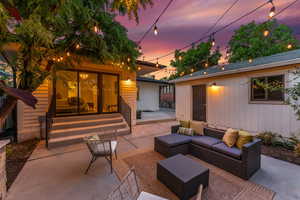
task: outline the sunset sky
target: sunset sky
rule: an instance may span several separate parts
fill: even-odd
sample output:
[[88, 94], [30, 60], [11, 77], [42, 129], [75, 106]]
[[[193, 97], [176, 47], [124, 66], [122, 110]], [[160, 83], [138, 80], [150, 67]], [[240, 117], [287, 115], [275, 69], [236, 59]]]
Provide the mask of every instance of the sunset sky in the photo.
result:
[[[175, 0], [157, 24], [159, 31], [158, 36], [155, 36], [152, 30], [147, 36], [141, 44], [145, 58], [145, 60], [150, 60], [191, 43], [201, 37], [204, 32], [212, 25], [235, 0]], [[128, 17], [117, 17], [118, 21], [128, 29], [128, 35], [132, 40], [137, 41], [141, 38], [143, 34], [155, 20], [170, 0], [153, 0], [154, 4], [153, 7], [148, 7], [146, 10], [140, 9], [139, 16], [140, 21], [138, 25], [134, 20], [129, 20]], [[240, 25], [248, 23], [254, 20], [257, 22], [264, 22], [268, 17], [268, 13], [272, 5], [268, 5], [255, 13], [245, 18], [236, 24], [221, 32], [215, 36], [217, 44], [223, 49], [224, 49], [234, 30], [238, 28]], [[215, 29], [217, 29], [229, 23], [233, 20], [237, 18], [262, 4], [265, 0], [240, 0], [235, 6], [223, 19]], [[277, 17], [280, 23], [284, 23], [292, 28], [297, 38], [300, 39], [300, 1], [299, 1]], [[277, 12], [295, 0], [273, 0]], [[160, 60], [159, 63], [168, 65], [173, 56], [170, 56]]]

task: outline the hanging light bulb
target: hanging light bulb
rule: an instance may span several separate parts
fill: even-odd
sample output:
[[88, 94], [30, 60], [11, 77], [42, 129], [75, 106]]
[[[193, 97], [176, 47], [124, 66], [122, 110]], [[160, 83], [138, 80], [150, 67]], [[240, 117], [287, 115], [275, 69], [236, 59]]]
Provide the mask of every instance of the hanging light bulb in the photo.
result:
[[210, 37], [210, 41], [212, 46], [215, 46], [216, 44], [214, 36], [214, 35], [213, 33]]
[[158, 29], [155, 23], [154, 31], [154, 35], [158, 35]]
[[205, 75], [208, 73], [205, 71], [202, 73]]
[[250, 63], [254, 62], [252, 61], [254, 60], [250, 58], [248, 61]]
[[138, 68], [139, 72], [141, 69], [140, 65]]
[[272, 7], [269, 12], [269, 17], [270, 19], [274, 17], [275, 15], [275, 7], [273, 3], [273, 0], [268, 1], [272, 4]]
[[126, 68], [129, 70], [130, 70], [130, 67]]
[[99, 30], [97, 26], [95, 24], [94, 28], [94, 32], [97, 33], [98, 33]]
[[156, 67], [158, 68], [159, 66], [158, 59], [157, 57]]
[[190, 76], [193, 76], [193, 73], [191, 73]]
[[265, 30], [263, 33], [263, 34], [266, 38], [269, 34], [270, 33], [269, 30]]
[[64, 58], [62, 57], [60, 57], [61, 62]]
[[139, 53], [142, 53], [142, 47], [140, 45], [138, 48]]
[[291, 49], [293, 47], [292, 44], [288, 44], [287, 47], [289, 49]]
[[225, 67], [223, 65], [221, 69], [224, 71], [225, 69]]
[[208, 67], [208, 62], [206, 62], [205, 65], [205, 67]]
[[132, 60], [128, 57], [127, 60], [129, 62]]
[[193, 73], [194, 71], [193, 67], [190, 71]]
[[67, 52], [67, 56], [69, 57], [70, 56], [70, 52]]
[[80, 44], [77, 44], [75, 48], [78, 49], [80, 48]]
[[145, 61], [145, 56], [143, 56], [143, 61]]

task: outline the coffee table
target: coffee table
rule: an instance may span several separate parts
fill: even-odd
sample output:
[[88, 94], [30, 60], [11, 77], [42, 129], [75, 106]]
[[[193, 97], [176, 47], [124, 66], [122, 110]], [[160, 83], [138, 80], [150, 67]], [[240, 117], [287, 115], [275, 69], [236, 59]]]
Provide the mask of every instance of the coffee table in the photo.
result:
[[187, 200], [197, 194], [199, 186], [202, 184], [204, 188], [208, 186], [209, 182], [209, 169], [203, 166], [197, 162], [181, 154], [179, 154], [172, 157], [162, 160], [157, 163], [157, 179], [164, 184], [182, 200]]

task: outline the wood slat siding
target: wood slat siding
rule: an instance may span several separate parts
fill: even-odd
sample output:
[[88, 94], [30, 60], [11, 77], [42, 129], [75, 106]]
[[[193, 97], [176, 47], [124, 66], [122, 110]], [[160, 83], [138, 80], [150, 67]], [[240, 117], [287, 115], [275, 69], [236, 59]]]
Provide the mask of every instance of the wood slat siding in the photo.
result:
[[[38, 102], [37, 109], [33, 109], [25, 105], [19, 101], [18, 104], [18, 138], [19, 142], [31, 139], [40, 137], [40, 125], [38, 120], [39, 116], [44, 116], [48, 108], [48, 104], [50, 100], [50, 94], [52, 91], [52, 85], [51, 81], [45, 81], [45, 83], [38, 88], [34, 93], [34, 96], [38, 98]], [[136, 90], [136, 73], [122, 70], [118, 67], [93, 64], [87, 62], [83, 62], [82, 65], [77, 67], [77, 69], [87, 70], [92, 71], [97, 71], [118, 74], [120, 75], [120, 94], [126, 102], [132, 109], [132, 125], [136, 125]], [[130, 79], [130, 81], [127, 80]]]
[[192, 85], [209, 84], [213, 81], [215, 81], [219, 87], [218, 90], [214, 90], [210, 87], [207, 88], [207, 121], [210, 126], [225, 129], [229, 127], [246, 130], [255, 133], [266, 131], [271, 131], [279, 133], [286, 136], [290, 136], [291, 133], [300, 132], [300, 123], [297, 119], [292, 108], [290, 106], [283, 104], [255, 104], [249, 102], [250, 96], [249, 90], [250, 78], [254, 76], [265, 75], [285, 74], [286, 82], [286, 87], [300, 80], [295, 80], [291, 82], [293, 75], [287, 70], [276, 70], [272, 71], [259, 71], [255, 72], [223, 77], [212, 79], [193, 81], [176, 84], [176, 115], [177, 119], [192, 120], [192, 96], [191, 91]]
[[38, 100], [38, 102], [36, 106], [36, 110], [26, 105], [22, 102], [18, 100], [18, 140], [19, 142], [35, 138], [39, 138], [40, 136], [40, 127], [39, 118], [40, 116], [44, 116], [48, 108], [48, 103], [49, 99], [48, 97], [49, 89], [49, 85], [50, 81], [49, 80], [45, 80], [45, 81], [33, 94]]

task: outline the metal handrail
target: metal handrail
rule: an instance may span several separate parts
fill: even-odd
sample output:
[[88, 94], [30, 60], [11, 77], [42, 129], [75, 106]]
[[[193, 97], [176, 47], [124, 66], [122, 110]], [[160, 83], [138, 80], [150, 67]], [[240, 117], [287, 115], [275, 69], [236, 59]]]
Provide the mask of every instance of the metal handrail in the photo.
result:
[[121, 96], [120, 99], [120, 112], [123, 116], [125, 120], [129, 126], [130, 130], [130, 133], [132, 133], [132, 110], [131, 108]]
[[53, 96], [52, 95], [51, 99], [48, 109], [47, 113], [46, 111], [45, 122], [45, 135], [46, 147], [48, 148], [49, 137], [49, 133], [52, 126], [54, 115], [55, 117], [55, 99], [57, 99]]

